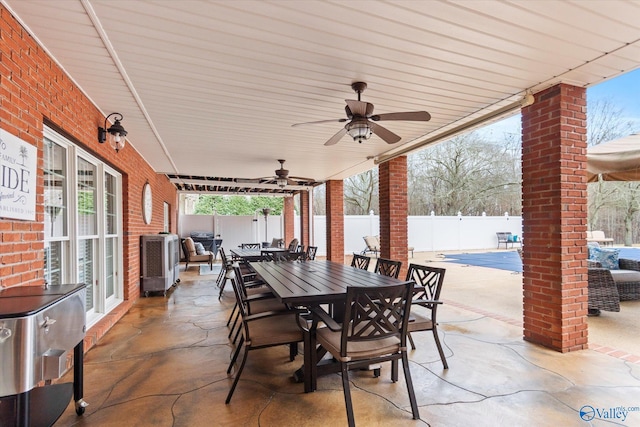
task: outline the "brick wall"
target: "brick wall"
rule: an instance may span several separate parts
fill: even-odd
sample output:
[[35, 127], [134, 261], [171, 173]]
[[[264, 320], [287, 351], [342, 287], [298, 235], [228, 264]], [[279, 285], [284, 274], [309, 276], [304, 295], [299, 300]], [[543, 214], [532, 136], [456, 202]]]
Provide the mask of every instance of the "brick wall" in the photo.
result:
[[407, 167], [407, 156], [400, 156], [379, 165], [379, 195], [380, 217], [380, 235], [381, 257], [403, 262], [400, 277], [405, 277], [408, 266], [408, 218]]
[[310, 231], [309, 227], [310, 223], [310, 208], [309, 204], [310, 200], [309, 192], [305, 191], [300, 191], [300, 234], [301, 244], [305, 245], [305, 248], [311, 245], [310, 238]]
[[[4, 7], [0, 5], [0, 127], [8, 132], [37, 147], [38, 159], [36, 221], [23, 221], [0, 218], [0, 286], [32, 285], [37, 286], [44, 284], [44, 262], [43, 129], [46, 124], [123, 174], [123, 208], [124, 296], [126, 300], [123, 306], [127, 308], [139, 297], [139, 285], [140, 267], [139, 244], [141, 234], [155, 234], [163, 230], [163, 201], [171, 205], [171, 232], [177, 231], [177, 192], [166, 176], [156, 174], [129, 143], [118, 154], [107, 144], [97, 143], [97, 126], [104, 126], [104, 117], [101, 113], [10, 14]], [[147, 180], [151, 184], [153, 193], [153, 219], [150, 225], [144, 224], [142, 216], [142, 187]], [[113, 314], [87, 332], [98, 339], [116, 320]], [[122, 124], [126, 128], [127, 111], [119, 111], [124, 117]], [[120, 307], [115, 312], [120, 316], [127, 312]], [[130, 141], [135, 145], [135, 135], [129, 133]]]
[[581, 88], [560, 84], [535, 95], [536, 102], [522, 111], [522, 146], [524, 262], [524, 339], [564, 352], [587, 348], [587, 335], [586, 230], [587, 209], [586, 162], [586, 90]]
[[342, 180], [331, 180], [326, 182], [326, 218], [327, 260], [343, 263], [345, 259], [344, 250], [344, 188]]
[[284, 241], [285, 247], [289, 244], [294, 237], [294, 201], [293, 197], [284, 197], [284, 204], [283, 208], [284, 212]]

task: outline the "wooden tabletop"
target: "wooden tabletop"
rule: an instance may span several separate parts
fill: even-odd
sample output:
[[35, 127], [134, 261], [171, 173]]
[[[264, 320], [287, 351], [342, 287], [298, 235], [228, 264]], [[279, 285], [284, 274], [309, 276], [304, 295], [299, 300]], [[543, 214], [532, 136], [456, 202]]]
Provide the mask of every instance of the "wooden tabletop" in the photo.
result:
[[347, 286], [378, 286], [393, 285], [407, 282], [331, 261], [315, 260], [317, 261], [293, 262], [252, 262], [250, 265], [272, 290], [277, 297], [283, 302], [295, 305], [312, 305], [337, 302], [345, 298]]

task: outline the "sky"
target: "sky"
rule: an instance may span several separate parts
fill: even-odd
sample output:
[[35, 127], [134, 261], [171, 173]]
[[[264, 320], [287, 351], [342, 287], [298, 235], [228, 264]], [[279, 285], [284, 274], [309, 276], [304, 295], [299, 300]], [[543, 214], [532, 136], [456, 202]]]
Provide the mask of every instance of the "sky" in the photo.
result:
[[[640, 129], [640, 68], [591, 87], [587, 88], [587, 102], [592, 102], [597, 99], [607, 99], [621, 110], [624, 119], [637, 123], [637, 128]], [[518, 114], [507, 119], [497, 122], [478, 131], [488, 136], [493, 135], [501, 135], [519, 132], [520, 115]]]

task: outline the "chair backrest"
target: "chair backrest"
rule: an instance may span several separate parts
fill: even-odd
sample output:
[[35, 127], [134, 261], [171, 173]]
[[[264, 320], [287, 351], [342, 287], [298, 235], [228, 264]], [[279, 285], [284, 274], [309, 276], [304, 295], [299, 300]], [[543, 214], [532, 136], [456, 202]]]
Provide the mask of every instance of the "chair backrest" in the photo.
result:
[[[236, 298], [236, 300], [240, 314], [240, 317], [244, 324], [244, 320], [247, 316], [251, 314], [250, 306], [247, 300], [247, 295], [246, 290], [243, 279], [242, 273], [240, 267], [237, 265], [232, 268], [234, 273], [231, 278], [232, 284]], [[248, 329], [245, 323], [245, 337], [248, 341], [249, 337], [248, 334]]]
[[412, 282], [405, 282], [397, 285], [365, 287], [347, 287], [346, 308], [342, 326], [341, 343], [341, 356], [346, 357], [349, 350], [349, 344], [361, 341], [379, 340], [391, 337], [397, 337], [399, 347], [405, 347], [407, 326], [411, 302]]
[[503, 243], [508, 242], [510, 237], [512, 233], [510, 232], [496, 232], [497, 238], [498, 238], [498, 242]]
[[192, 256], [196, 255], [197, 254], [195, 246], [195, 244], [192, 238], [188, 237], [184, 239], [183, 238], [182, 244], [183, 242], [183, 251], [185, 252], [185, 256], [187, 260]]
[[279, 248], [283, 246], [283, 239], [277, 238], [273, 238], [270, 247], [273, 248]]
[[260, 256], [261, 261], [266, 262], [271, 262], [276, 261], [276, 257], [274, 252], [272, 251], [268, 251], [262, 250], [261, 253], [261, 258]]
[[242, 249], [253, 249], [260, 250], [261, 248], [261, 244], [259, 243], [242, 243], [241, 246]]
[[402, 264], [402, 261], [395, 261], [387, 259], [382, 258], [378, 258], [374, 271], [375, 273], [387, 276], [389, 277], [398, 278]]
[[362, 238], [364, 239], [364, 240], [368, 250], [371, 251], [380, 251], [380, 246], [379, 237], [377, 236], [366, 236]]
[[[443, 284], [446, 269], [414, 264], [410, 264], [406, 276], [406, 280], [415, 282], [415, 285], [413, 299], [414, 303], [420, 301], [438, 301], [440, 296], [441, 291]], [[427, 307], [435, 306], [435, 304], [424, 303], [420, 305], [429, 306]]]
[[352, 263], [351, 261], [351, 266], [359, 269], [366, 270], [368, 269], [370, 261], [370, 257], [354, 253], [353, 256]]
[[185, 239], [181, 239], [181, 241], [182, 251], [186, 260], [189, 260], [189, 253], [187, 248], [186, 245]]
[[297, 249], [299, 242], [297, 238], [294, 238], [290, 243], [287, 249], [290, 252], [295, 252]]
[[318, 247], [316, 246], [308, 246], [305, 256], [307, 260], [315, 260], [316, 255]]
[[219, 250], [221, 256], [222, 264], [223, 266], [228, 267], [229, 265], [229, 261], [226, 255], [225, 251], [223, 247], [220, 247]]

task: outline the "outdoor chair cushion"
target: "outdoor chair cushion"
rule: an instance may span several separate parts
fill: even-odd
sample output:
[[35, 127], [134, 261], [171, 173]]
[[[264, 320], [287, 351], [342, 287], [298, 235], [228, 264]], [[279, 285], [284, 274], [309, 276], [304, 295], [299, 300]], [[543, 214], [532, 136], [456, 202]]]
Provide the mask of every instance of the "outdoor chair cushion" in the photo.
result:
[[348, 343], [347, 357], [340, 357], [341, 339], [341, 331], [333, 331], [326, 327], [317, 328], [317, 339], [320, 344], [340, 361], [348, 361], [366, 359], [395, 352], [400, 347], [400, 339], [397, 337], [389, 337], [381, 339], [369, 341], [360, 341]]
[[640, 272], [632, 270], [622, 270], [619, 269], [615, 270], [610, 271], [615, 283], [630, 282], [638, 282], [638, 286], [640, 287]]

